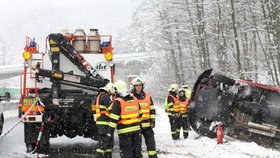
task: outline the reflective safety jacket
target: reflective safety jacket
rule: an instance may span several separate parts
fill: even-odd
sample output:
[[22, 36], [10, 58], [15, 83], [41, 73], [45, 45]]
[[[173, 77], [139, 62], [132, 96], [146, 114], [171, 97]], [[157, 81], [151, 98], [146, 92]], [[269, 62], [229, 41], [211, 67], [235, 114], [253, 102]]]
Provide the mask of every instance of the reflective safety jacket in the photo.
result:
[[119, 135], [122, 134], [137, 132], [140, 132], [140, 108], [137, 99], [129, 95], [125, 96], [127, 97], [123, 97], [117, 96], [117, 97], [114, 101], [111, 112], [110, 117], [110, 121], [109, 126], [108, 133], [112, 135], [115, 128], [117, 128], [117, 132]]
[[101, 134], [105, 134], [107, 133], [107, 129], [109, 125], [110, 117], [110, 113], [108, 109], [112, 103], [111, 100], [110, 95], [105, 91], [101, 91], [98, 96], [96, 100], [96, 105], [95, 103], [96, 111], [96, 124], [98, 127], [98, 133]]
[[188, 107], [190, 99], [191, 98], [187, 97], [183, 96], [184, 97], [179, 97], [180, 109], [181, 116], [187, 116], [188, 112]]
[[192, 93], [192, 90], [190, 89], [185, 89], [185, 93], [186, 97], [190, 98]]
[[166, 100], [166, 109], [168, 116], [170, 116], [174, 113], [180, 113], [180, 105], [178, 97], [176, 95], [175, 97], [171, 94], [169, 95], [168, 96]]
[[133, 95], [137, 98], [141, 109], [142, 115], [141, 127], [144, 128], [151, 127], [151, 123], [155, 123], [156, 114], [155, 107], [153, 104], [152, 98], [151, 97], [149, 93], [141, 92], [140, 94], [135, 92]]

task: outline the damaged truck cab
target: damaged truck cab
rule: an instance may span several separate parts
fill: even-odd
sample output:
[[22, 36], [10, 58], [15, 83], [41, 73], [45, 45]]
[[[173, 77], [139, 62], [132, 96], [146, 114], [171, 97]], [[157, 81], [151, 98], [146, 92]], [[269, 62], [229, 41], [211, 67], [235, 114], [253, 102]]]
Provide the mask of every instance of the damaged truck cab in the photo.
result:
[[193, 129], [199, 134], [213, 138], [216, 137], [216, 128], [219, 123], [222, 123], [225, 129], [226, 134], [237, 139], [247, 141], [253, 141], [263, 146], [270, 147], [279, 148], [280, 142], [280, 88], [243, 80], [235, 80], [220, 74], [211, 75], [212, 69], [210, 69], [203, 72], [199, 77], [194, 86], [191, 99], [190, 112], [190, 122]]

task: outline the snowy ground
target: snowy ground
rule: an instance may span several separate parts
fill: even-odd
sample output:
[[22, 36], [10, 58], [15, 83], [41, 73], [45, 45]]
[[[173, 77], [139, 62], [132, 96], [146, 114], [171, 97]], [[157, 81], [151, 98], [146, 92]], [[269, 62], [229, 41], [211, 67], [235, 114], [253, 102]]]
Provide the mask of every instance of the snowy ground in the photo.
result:
[[269, 149], [259, 146], [253, 142], [243, 142], [236, 140], [232, 139], [224, 139], [225, 143], [218, 145], [215, 139], [211, 139], [206, 137], [201, 137], [197, 139], [198, 135], [192, 130], [188, 139], [184, 139], [181, 135], [181, 139], [177, 141], [173, 141], [171, 138], [169, 120], [163, 109], [157, 107], [157, 124], [155, 130], [154, 128], [155, 133], [156, 143], [160, 158], [177, 158], [188, 157], [193, 158], [191, 157], [200, 158], [223, 158], [227, 157], [240, 158], [280, 158], [280, 152], [276, 150]]
[[[280, 158], [280, 152], [275, 150], [269, 149], [259, 146], [253, 142], [243, 142], [226, 137], [224, 140], [226, 142], [223, 144], [217, 145], [216, 140], [205, 137], [200, 137], [192, 130], [188, 139], [181, 139], [177, 141], [173, 141], [171, 138], [169, 120], [163, 109], [157, 107], [157, 121], [156, 128], [154, 129], [157, 146], [158, 154], [158, 158], [180, 158], [184, 157], [189, 158], [223, 158], [227, 157], [234, 158]], [[84, 144], [88, 146], [89, 150], [93, 148], [97, 144], [92, 142], [92, 140], [77, 137], [77, 138], [70, 140], [65, 138], [59, 137], [61, 138], [50, 140], [53, 147], [58, 146], [62, 151], [64, 143], [66, 146], [72, 145], [73, 146], [78, 144], [82, 146]], [[12, 110], [8, 111], [4, 111], [5, 119], [17, 116], [17, 110]], [[114, 157], [119, 157], [119, 150], [118, 141], [116, 136], [114, 151]], [[147, 158], [147, 153], [144, 151], [144, 157]], [[143, 143], [143, 150], [146, 147]], [[66, 139], [68, 143], [65, 144]]]

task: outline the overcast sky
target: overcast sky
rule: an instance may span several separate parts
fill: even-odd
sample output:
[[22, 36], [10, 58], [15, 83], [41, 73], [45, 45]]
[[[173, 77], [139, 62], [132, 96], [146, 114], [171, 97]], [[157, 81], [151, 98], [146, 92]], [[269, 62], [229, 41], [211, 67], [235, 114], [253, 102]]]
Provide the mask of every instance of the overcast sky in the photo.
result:
[[[84, 28], [87, 33], [90, 28], [98, 28], [102, 34], [112, 34], [114, 39], [116, 39], [117, 35], [129, 26], [133, 12], [136, 8], [140, 0], [0, 0], [0, 8], [1, 12], [0, 17], [0, 41], [5, 41], [5, 48], [10, 51], [13, 56], [17, 59], [19, 57], [13, 55], [16, 51], [20, 56], [25, 43], [25, 36], [35, 37], [43, 49], [46, 36], [50, 33], [55, 32], [59, 32], [60, 29], [66, 28], [73, 32], [77, 28]], [[10, 59], [9, 62], [13, 62]]]

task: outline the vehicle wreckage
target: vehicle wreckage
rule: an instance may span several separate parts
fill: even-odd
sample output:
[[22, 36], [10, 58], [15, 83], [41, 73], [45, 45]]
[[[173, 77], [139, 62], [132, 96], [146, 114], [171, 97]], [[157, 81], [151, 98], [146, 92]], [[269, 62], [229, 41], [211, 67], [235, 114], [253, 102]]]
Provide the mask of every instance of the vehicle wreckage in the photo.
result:
[[219, 123], [222, 123], [224, 128], [224, 133], [229, 136], [244, 141], [253, 141], [262, 146], [280, 149], [280, 88], [243, 80], [235, 80], [220, 74], [211, 75], [213, 69], [210, 69], [203, 72], [198, 78], [193, 88], [193, 92], [191, 97], [190, 112], [190, 122], [191, 126], [198, 134], [212, 138], [216, 137], [216, 128]]

